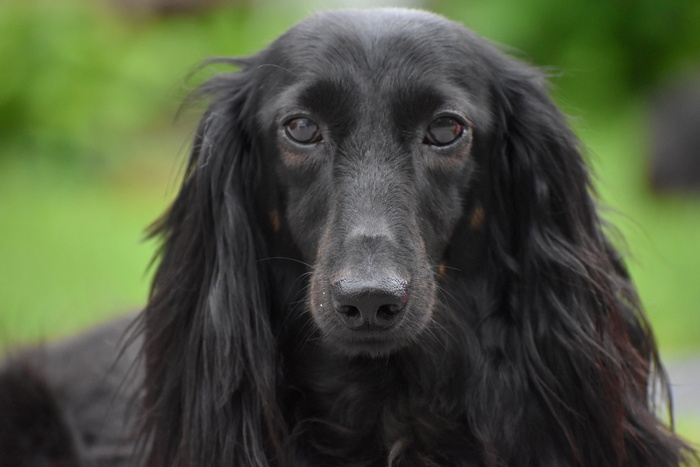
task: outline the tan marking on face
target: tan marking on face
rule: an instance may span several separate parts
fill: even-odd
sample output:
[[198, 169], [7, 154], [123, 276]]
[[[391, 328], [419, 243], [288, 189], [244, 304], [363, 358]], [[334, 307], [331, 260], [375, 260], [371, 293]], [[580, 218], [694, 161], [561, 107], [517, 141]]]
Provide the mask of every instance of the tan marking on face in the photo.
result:
[[288, 167], [298, 167], [307, 159], [306, 155], [291, 151], [285, 150], [281, 150], [281, 156], [282, 162]]
[[270, 217], [270, 219], [274, 232], [279, 232], [281, 226], [279, 212], [276, 210], [274, 210], [269, 213]]
[[471, 215], [470, 222], [470, 228], [474, 230], [479, 229], [483, 226], [484, 218], [485, 220], [485, 213], [483, 208], [479, 203], [475, 208]]
[[438, 272], [440, 276], [444, 277], [446, 274], [446, 266], [444, 262], [441, 262], [439, 265]]

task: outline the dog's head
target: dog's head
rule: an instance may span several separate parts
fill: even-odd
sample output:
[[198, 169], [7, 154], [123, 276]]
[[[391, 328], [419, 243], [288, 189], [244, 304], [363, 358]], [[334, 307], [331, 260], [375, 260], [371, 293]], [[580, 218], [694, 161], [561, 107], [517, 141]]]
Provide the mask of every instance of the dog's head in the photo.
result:
[[489, 110], [490, 95], [488, 70], [479, 53], [482, 44], [461, 27], [434, 15], [417, 11], [385, 10], [369, 12], [328, 13], [310, 18], [288, 31], [259, 57], [260, 102], [257, 120], [265, 145], [266, 160], [274, 169], [280, 192], [280, 213], [305, 261], [313, 265], [307, 308], [328, 341], [351, 354], [384, 354], [413, 341], [429, 322], [436, 299], [436, 274], [456, 225], [463, 215], [469, 191], [480, 164], [494, 117]]
[[[311, 274], [305, 305], [328, 344], [349, 355], [385, 355], [417, 341], [430, 323], [439, 301], [439, 280], [446, 275], [484, 275], [489, 252], [495, 252], [494, 267], [522, 274], [519, 255], [526, 249], [522, 229], [557, 222], [559, 231], [595, 214], [587, 190], [588, 176], [565, 120], [546, 95], [539, 72], [507, 57], [460, 25], [433, 14], [409, 10], [385, 9], [327, 12], [301, 22], [253, 57], [228, 61], [240, 66], [242, 71], [216, 77], [202, 87], [212, 102], [199, 127], [183, 188], [170, 212], [157, 227], [167, 240], [160, 271], [173, 277], [156, 279], [156, 289], [173, 290], [197, 277], [201, 288], [184, 291], [192, 309], [207, 305], [217, 321], [226, 322], [233, 297], [240, 308], [265, 309], [284, 292], [265, 290], [261, 261], [283, 255], [309, 264]], [[265, 329], [259, 313], [249, 319], [261, 323], [253, 329]]]

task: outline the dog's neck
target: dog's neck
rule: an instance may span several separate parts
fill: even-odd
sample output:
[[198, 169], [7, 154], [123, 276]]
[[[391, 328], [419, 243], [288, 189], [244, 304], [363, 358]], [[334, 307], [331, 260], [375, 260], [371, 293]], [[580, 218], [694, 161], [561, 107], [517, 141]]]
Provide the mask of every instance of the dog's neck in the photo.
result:
[[[467, 422], [465, 413], [453, 406], [445, 407], [445, 401], [455, 401], [464, 395], [468, 382], [456, 380], [465, 372], [459, 366], [470, 365], [467, 360], [458, 357], [442, 323], [435, 322], [435, 327], [427, 330], [420, 341], [394, 354], [380, 357], [350, 357], [343, 355], [320, 339], [311, 339], [293, 355], [284, 355], [287, 380], [287, 389], [282, 402], [290, 430], [302, 449], [318, 452], [332, 451], [336, 457], [341, 446], [348, 458], [379, 456], [385, 458], [395, 446], [407, 444], [427, 453], [439, 447], [447, 452], [459, 449], [463, 452]], [[451, 440], [449, 433], [461, 433]], [[449, 391], [455, 397], [445, 397]]]

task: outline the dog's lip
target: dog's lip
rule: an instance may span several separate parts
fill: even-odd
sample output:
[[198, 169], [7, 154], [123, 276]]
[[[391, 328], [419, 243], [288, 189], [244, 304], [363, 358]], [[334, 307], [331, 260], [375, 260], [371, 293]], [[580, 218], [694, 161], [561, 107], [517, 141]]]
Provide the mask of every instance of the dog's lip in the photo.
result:
[[354, 355], [383, 355], [388, 354], [405, 345], [401, 340], [386, 334], [392, 334], [391, 331], [366, 331], [351, 331], [351, 334], [347, 333], [343, 333], [333, 336], [331, 342], [342, 351]]
[[329, 338], [331, 342], [335, 342], [339, 345], [345, 348], [353, 348], [362, 349], [367, 348], [377, 350], [382, 350], [393, 349], [404, 345], [405, 334], [400, 329], [400, 322], [396, 325], [389, 329], [382, 330], [374, 329], [343, 329], [333, 333]]
[[383, 341], [392, 340], [393, 334], [395, 334], [395, 325], [392, 328], [383, 330], [373, 329], [367, 329], [361, 328], [352, 330], [348, 329], [347, 338], [348, 341], [355, 341], [364, 342], [375, 341], [379, 342]]

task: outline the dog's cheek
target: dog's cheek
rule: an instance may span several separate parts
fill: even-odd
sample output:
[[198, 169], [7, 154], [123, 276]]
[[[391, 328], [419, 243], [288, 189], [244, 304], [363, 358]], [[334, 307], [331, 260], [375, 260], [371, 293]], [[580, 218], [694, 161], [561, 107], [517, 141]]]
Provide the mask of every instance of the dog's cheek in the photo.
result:
[[422, 236], [425, 241], [425, 249], [430, 262], [436, 265], [441, 259], [447, 247], [449, 240], [456, 225], [462, 213], [462, 210], [458, 195], [456, 193], [451, 196], [444, 194], [439, 198], [436, 196], [424, 205], [421, 211], [420, 222], [419, 228]]
[[428, 255], [435, 264], [441, 260], [456, 226], [463, 215], [465, 206], [469, 197], [474, 170], [471, 162], [463, 164], [460, 170], [449, 172], [440, 168], [433, 168], [425, 171], [423, 179], [425, 184], [418, 187], [419, 209], [419, 227], [425, 242]]
[[290, 189], [287, 196], [287, 206], [285, 210], [285, 217], [295, 243], [301, 252], [304, 261], [315, 266], [315, 264], [322, 239], [322, 234], [328, 222], [328, 215], [327, 196], [324, 196], [325, 191], [320, 183], [315, 183], [310, 186]]

